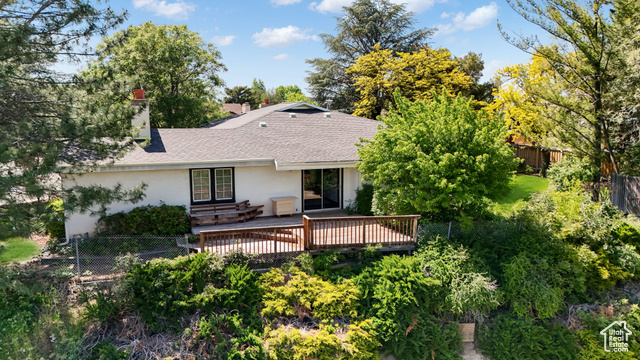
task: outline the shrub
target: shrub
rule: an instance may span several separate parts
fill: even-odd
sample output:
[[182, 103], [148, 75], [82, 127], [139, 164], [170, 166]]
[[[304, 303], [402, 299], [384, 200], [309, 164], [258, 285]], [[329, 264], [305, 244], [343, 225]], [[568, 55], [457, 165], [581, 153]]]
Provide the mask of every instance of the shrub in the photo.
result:
[[238, 314], [228, 315], [221, 314], [201, 318], [198, 324], [198, 331], [194, 339], [206, 341], [199, 347], [199, 351], [213, 356], [217, 359], [252, 360], [266, 360], [266, 355], [261, 340], [255, 333], [250, 331], [244, 326], [241, 318]]
[[[637, 359], [640, 352], [640, 338], [637, 331], [640, 330], [640, 309], [637, 304], [632, 305], [614, 306], [614, 317], [610, 317], [600, 313], [596, 313], [580, 314], [579, 318], [582, 330], [576, 332], [576, 336], [579, 342], [580, 348], [579, 358], [582, 360], [601, 359], [605, 360], [628, 359]], [[614, 321], [626, 321], [627, 326], [633, 333], [628, 339], [628, 352], [605, 352], [603, 345], [603, 338], [600, 332]]]
[[172, 206], [163, 203], [159, 206], [150, 205], [138, 207], [127, 213], [121, 212], [101, 217], [98, 222], [97, 227], [97, 233], [100, 235], [164, 235], [168, 236], [185, 234], [189, 231], [190, 225], [188, 215], [184, 206]]
[[367, 183], [363, 183], [361, 187], [356, 190], [356, 196], [355, 201], [348, 206], [345, 210], [349, 213], [353, 213], [365, 216], [370, 216], [374, 215], [372, 208], [372, 203], [373, 199], [374, 189], [373, 185]]
[[262, 313], [265, 317], [284, 316], [312, 317], [322, 320], [329, 320], [339, 316], [353, 317], [357, 316], [358, 296], [358, 288], [349, 280], [337, 284], [323, 280], [317, 277], [308, 275], [294, 267], [289, 274], [279, 269], [273, 269], [263, 275], [262, 282], [265, 293], [263, 302], [264, 306]]
[[91, 322], [95, 321], [101, 323], [112, 323], [116, 321], [127, 305], [126, 303], [128, 299], [112, 289], [113, 288], [106, 288], [94, 287], [81, 292], [80, 303], [84, 305], [85, 312], [82, 314], [83, 318]]
[[552, 184], [557, 190], [564, 191], [571, 187], [576, 181], [583, 183], [587, 183], [592, 182], [595, 176], [599, 173], [599, 169], [594, 169], [590, 163], [575, 156], [565, 156], [561, 161], [555, 164], [552, 164], [547, 172], [547, 176]]
[[67, 298], [68, 291], [66, 283], [43, 277], [38, 271], [22, 268], [0, 267], [0, 359], [56, 359], [65, 360], [78, 359], [83, 345], [83, 338], [84, 330], [70, 306], [71, 299]]
[[282, 327], [269, 332], [265, 341], [269, 355], [269, 359], [278, 360], [302, 360], [306, 359], [329, 360], [337, 359], [364, 360], [375, 360], [380, 359], [378, 349], [380, 345], [372, 328], [370, 320], [350, 325], [346, 330], [346, 336], [338, 336], [335, 329], [331, 326], [322, 325], [314, 334], [305, 335], [296, 329], [288, 330]]
[[127, 360], [130, 352], [128, 351], [120, 350], [110, 342], [106, 340], [102, 340], [92, 349], [91, 354], [86, 360]]
[[613, 234], [613, 240], [622, 244], [629, 245], [633, 246], [640, 250], [640, 231], [634, 227], [624, 222], [620, 222]]
[[491, 359], [510, 360], [565, 360], [578, 359], [578, 349], [576, 339], [569, 330], [558, 324], [547, 326], [537, 324], [530, 318], [518, 318], [511, 316], [499, 315], [493, 322], [480, 328], [478, 332], [478, 338], [481, 351]]
[[253, 314], [257, 313], [257, 307], [262, 295], [257, 276], [244, 266], [234, 265], [224, 266], [222, 258], [207, 252], [187, 257], [179, 257], [173, 260], [155, 259], [142, 265], [137, 265], [126, 275], [126, 282], [133, 306], [154, 333], [169, 328], [175, 328], [180, 316], [190, 313], [198, 309], [206, 313], [212, 313], [217, 310], [236, 311], [244, 315], [247, 323], [255, 323]]
[[416, 255], [421, 261], [425, 269], [431, 277], [439, 281], [439, 285], [444, 301], [439, 302], [441, 306], [438, 312], [442, 314], [452, 314], [458, 317], [465, 315], [473, 315], [477, 316], [485, 314], [499, 305], [496, 294], [497, 283], [478, 271], [471, 261], [467, 251], [462, 247], [455, 247], [438, 239], [423, 246]]
[[438, 358], [456, 358], [461, 342], [455, 326], [444, 324], [430, 314], [443, 312], [442, 305], [446, 296], [439, 281], [433, 278], [433, 273], [423, 265], [423, 261], [419, 256], [403, 257], [392, 255], [375, 262], [373, 267], [364, 270], [355, 280], [361, 291], [361, 313], [371, 319], [383, 345], [385, 352], [393, 354], [397, 359], [423, 359], [426, 354], [434, 354]]
[[50, 235], [51, 238], [56, 239], [62, 239], [66, 237], [65, 226], [64, 212], [63, 205], [63, 200], [58, 198], [50, 201], [48, 207], [49, 210], [47, 215], [45, 217], [45, 229], [46, 233]]
[[527, 315], [532, 317], [547, 318], [553, 317], [562, 307], [564, 302], [564, 292], [562, 286], [563, 281], [560, 274], [556, 273], [546, 260], [533, 257], [526, 253], [521, 253], [504, 266], [504, 281], [502, 289], [505, 299], [510, 305], [514, 313], [522, 316]]

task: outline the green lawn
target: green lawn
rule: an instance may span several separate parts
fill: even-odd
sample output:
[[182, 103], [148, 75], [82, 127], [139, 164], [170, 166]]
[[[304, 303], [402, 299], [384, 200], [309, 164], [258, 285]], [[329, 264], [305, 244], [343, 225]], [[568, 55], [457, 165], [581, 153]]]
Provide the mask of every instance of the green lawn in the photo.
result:
[[11, 262], [20, 262], [28, 260], [36, 256], [40, 251], [39, 245], [34, 241], [26, 238], [14, 237], [15, 238], [10, 238], [0, 241], [0, 245], [4, 246], [4, 250], [0, 250], [0, 264], [5, 264]]
[[509, 189], [502, 195], [495, 199], [493, 208], [496, 213], [501, 214], [505, 214], [509, 212], [514, 204], [520, 199], [527, 200], [530, 198], [531, 194], [546, 190], [550, 182], [545, 178], [535, 176], [523, 175], [517, 175], [515, 179], [511, 183]]

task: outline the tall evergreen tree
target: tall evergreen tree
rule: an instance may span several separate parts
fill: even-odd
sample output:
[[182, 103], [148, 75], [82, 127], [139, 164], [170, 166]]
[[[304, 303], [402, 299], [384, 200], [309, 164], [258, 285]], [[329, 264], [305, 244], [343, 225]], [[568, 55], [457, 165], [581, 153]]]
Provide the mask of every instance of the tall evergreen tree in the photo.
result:
[[[612, 97], [613, 85], [620, 74], [618, 69], [624, 67], [620, 51], [621, 29], [629, 26], [631, 17], [637, 17], [638, 2], [634, 0], [619, 0], [615, 1], [597, 0], [578, 1], [574, 0], [507, 0], [510, 6], [526, 20], [536, 25], [553, 36], [555, 43], [549, 47], [542, 44], [537, 37], [514, 37], [502, 31], [503, 36], [511, 43], [523, 50], [546, 60], [554, 74], [553, 81], [543, 84], [525, 83], [526, 91], [543, 100], [552, 108], [554, 113], [555, 133], [558, 137], [582, 155], [590, 159], [596, 168], [600, 168], [603, 161], [609, 160], [617, 173], [619, 166], [612, 136], [616, 125], [610, 114], [616, 111], [617, 104]], [[636, 11], [627, 11], [632, 7]]]
[[337, 18], [336, 35], [320, 34], [325, 47], [332, 57], [328, 59], [315, 58], [306, 61], [314, 68], [308, 74], [306, 80], [309, 84], [311, 95], [317, 103], [324, 106], [329, 99], [333, 100], [332, 108], [352, 112], [357, 99], [355, 87], [352, 78], [345, 73], [346, 69], [354, 63], [356, 59], [372, 51], [375, 45], [379, 44], [382, 49], [389, 49], [400, 52], [409, 52], [419, 48], [427, 43], [434, 30], [426, 28], [414, 30], [415, 19], [412, 12], [406, 11], [406, 4], [398, 5], [393, 4], [387, 0], [357, 0], [350, 7], [345, 7], [342, 16]]
[[113, 188], [72, 186], [62, 190], [59, 177], [86, 170], [98, 162], [107, 162], [133, 143], [130, 139], [133, 111], [121, 102], [113, 100], [122, 89], [113, 88], [101, 81], [85, 82], [81, 79], [54, 71], [51, 65], [63, 61], [76, 61], [93, 53], [85, 44], [94, 36], [101, 36], [122, 23], [125, 15], [116, 13], [109, 8], [99, 8], [83, 0], [12, 0], [0, 2], [0, 234], [11, 232], [28, 233], [38, 218], [47, 211], [46, 200], [55, 197], [64, 197], [66, 211], [85, 211], [97, 205], [102, 210], [113, 200], [125, 201], [141, 199], [142, 187], [128, 191], [119, 186]]

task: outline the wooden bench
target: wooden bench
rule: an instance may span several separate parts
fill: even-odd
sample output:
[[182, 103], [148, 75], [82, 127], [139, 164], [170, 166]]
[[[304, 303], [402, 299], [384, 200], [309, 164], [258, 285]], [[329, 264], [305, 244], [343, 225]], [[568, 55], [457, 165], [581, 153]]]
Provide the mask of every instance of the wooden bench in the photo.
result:
[[246, 221], [247, 219], [251, 219], [263, 213], [262, 207], [265, 205], [251, 206], [248, 199], [239, 203], [210, 204], [202, 205], [195, 205], [190, 207], [191, 225], [195, 226], [211, 224], [218, 224], [223, 222], [238, 221]]

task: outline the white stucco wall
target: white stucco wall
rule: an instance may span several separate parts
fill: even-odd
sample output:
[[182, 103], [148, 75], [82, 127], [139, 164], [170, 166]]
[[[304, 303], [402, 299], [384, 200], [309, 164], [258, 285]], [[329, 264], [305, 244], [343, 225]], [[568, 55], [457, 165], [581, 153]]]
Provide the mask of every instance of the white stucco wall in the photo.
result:
[[[73, 179], [63, 180], [63, 186], [68, 187], [76, 183], [81, 186], [96, 185], [111, 187], [119, 183], [125, 188], [133, 188], [144, 182], [149, 186], [145, 192], [146, 197], [142, 201], [135, 204], [127, 203], [113, 203], [107, 213], [115, 213], [121, 211], [129, 211], [136, 207], [144, 205], [159, 205], [161, 200], [170, 205], [184, 205], [188, 208], [190, 204], [190, 193], [189, 170], [179, 170], [142, 171], [114, 172], [96, 172], [84, 174]], [[98, 218], [85, 214], [71, 214], [66, 221], [66, 228], [67, 238], [76, 234], [93, 233]]]
[[[94, 184], [109, 187], [120, 183], [126, 188], [132, 188], [145, 182], [148, 186], [144, 200], [136, 204], [126, 203], [115, 203], [110, 206], [108, 213], [131, 210], [135, 207], [145, 205], [159, 205], [161, 201], [169, 205], [184, 205], [188, 210], [190, 205], [190, 178], [188, 169], [174, 170], [113, 171], [89, 173], [77, 177], [73, 180], [68, 179], [63, 182], [64, 186], [71, 186], [75, 184], [85, 186]], [[299, 214], [302, 210], [302, 201], [301, 197], [302, 189], [301, 170], [276, 170], [275, 166], [257, 166], [235, 167], [235, 197], [237, 202], [248, 200], [254, 205], [264, 205], [262, 216], [273, 216], [271, 197], [295, 196], [294, 211]], [[68, 218], [66, 224], [67, 238], [76, 234], [93, 233], [98, 219], [87, 214], [71, 214]], [[361, 175], [353, 168], [345, 168], [343, 176], [343, 207], [348, 206], [355, 198], [355, 192], [361, 183]]]
[[300, 170], [293, 170], [277, 171], [274, 166], [258, 166], [256, 167], [235, 167], [235, 173], [236, 201], [240, 201], [249, 200], [252, 205], [264, 205], [263, 212], [263, 216], [269, 216], [273, 215], [271, 197], [294, 196], [298, 198], [294, 201], [294, 210], [299, 213], [302, 209], [301, 196], [301, 191], [302, 183]]
[[361, 185], [362, 181], [362, 175], [354, 168], [345, 168], [343, 174], [343, 208], [345, 208], [355, 201], [356, 191]]

